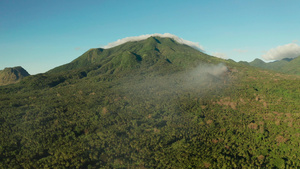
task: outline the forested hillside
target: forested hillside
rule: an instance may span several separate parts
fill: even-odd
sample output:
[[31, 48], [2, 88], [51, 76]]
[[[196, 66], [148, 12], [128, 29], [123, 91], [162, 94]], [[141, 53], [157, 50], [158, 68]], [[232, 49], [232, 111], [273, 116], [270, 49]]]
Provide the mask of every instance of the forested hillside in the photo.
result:
[[280, 74], [209, 56], [187, 46], [179, 44], [167, 38], [151, 38], [144, 41], [127, 43], [110, 49], [92, 49], [71, 63], [54, 69], [45, 74], [26, 77], [18, 84], [0, 87], [0, 122], [1, 126], [0, 139], [0, 168], [260, 168], [300, 168], [299, 156], [300, 136], [300, 76]]

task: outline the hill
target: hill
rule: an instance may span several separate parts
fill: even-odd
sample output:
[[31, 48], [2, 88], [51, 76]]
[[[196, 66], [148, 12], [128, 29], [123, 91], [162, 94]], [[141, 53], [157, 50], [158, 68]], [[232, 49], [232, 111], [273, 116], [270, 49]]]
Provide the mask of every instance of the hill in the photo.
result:
[[266, 63], [263, 61], [259, 59], [255, 59], [255, 60], [249, 63], [252, 66], [261, 68], [265, 69], [272, 70], [284, 73], [300, 75], [300, 57], [298, 57], [293, 59], [287, 58], [277, 61]]
[[29, 74], [26, 70], [19, 66], [18, 67], [8, 68], [3, 69], [5, 70], [0, 70], [0, 86], [2, 85], [6, 85], [15, 83], [19, 81], [25, 77], [30, 75]]
[[300, 110], [299, 86], [300, 76], [285, 75], [209, 56], [188, 46], [172, 42], [171, 39], [154, 37], [143, 41], [127, 43], [110, 49], [92, 49], [72, 62], [52, 70], [47, 73], [24, 78], [20, 83], [0, 87], [0, 168], [260, 168], [285, 168], [300, 167], [300, 150], [296, 148], [299, 144]]

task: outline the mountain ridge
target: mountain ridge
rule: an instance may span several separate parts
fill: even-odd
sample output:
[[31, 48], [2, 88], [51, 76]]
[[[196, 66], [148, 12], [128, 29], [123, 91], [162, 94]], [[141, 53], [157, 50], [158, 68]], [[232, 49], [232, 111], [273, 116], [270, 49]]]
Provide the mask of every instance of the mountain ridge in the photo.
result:
[[254, 60], [250, 62], [240, 62], [240, 63], [256, 67], [264, 69], [271, 70], [283, 73], [291, 74], [300, 75], [300, 55], [299, 57], [293, 58], [286, 58], [279, 60], [271, 62], [265, 62], [262, 60], [257, 58]]

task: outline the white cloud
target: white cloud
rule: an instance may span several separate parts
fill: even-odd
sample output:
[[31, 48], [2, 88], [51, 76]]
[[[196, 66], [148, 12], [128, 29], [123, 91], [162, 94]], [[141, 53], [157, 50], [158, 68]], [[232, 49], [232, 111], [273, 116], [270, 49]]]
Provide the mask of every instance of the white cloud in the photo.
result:
[[223, 53], [217, 52], [213, 52], [212, 55], [216, 57], [224, 59], [228, 59], [227, 55]]
[[262, 58], [266, 60], [280, 60], [286, 58], [294, 58], [300, 56], [300, 46], [298, 44], [294, 43], [289, 43], [291, 44], [288, 44], [271, 49], [270, 50], [265, 53], [267, 54], [262, 55]]
[[139, 41], [144, 40], [150, 37], [155, 36], [161, 37], [164, 38], [170, 38], [181, 44], [184, 44], [192, 47], [201, 51], [204, 51], [204, 49], [198, 42], [194, 42], [182, 39], [175, 35], [168, 33], [161, 34], [157, 33], [153, 34], [149, 34], [137, 36], [131, 37], [127, 37], [108, 44], [108, 45], [101, 47], [105, 49], [111, 48], [122, 44], [123, 44], [127, 42]]

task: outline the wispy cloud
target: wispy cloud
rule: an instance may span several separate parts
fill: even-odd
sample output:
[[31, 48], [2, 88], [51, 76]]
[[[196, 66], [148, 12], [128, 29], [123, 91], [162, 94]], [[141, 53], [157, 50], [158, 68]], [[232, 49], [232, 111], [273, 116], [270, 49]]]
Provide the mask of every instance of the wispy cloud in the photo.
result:
[[213, 52], [212, 55], [216, 57], [224, 59], [228, 59], [227, 55], [224, 53], [217, 52]]
[[204, 50], [203, 46], [199, 45], [199, 43], [198, 42], [194, 42], [182, 39], [175, 35], [168, 33], [161, 34], [157, 33], [153, 34], [149, 34], [137, 36], [123, 38], [116, 41], [108, 44], [108, 45], [101, 47], [105, 49], [111, 48], [122, 44], [123, 44], [127, 42], [139, 41], [144, 40], [150, 37], [156, 36], [164, 38], [171, 38], [177, 42], [181, 44], [184, 44], [192, 47], [201, 51], [205, 51]]
[[286, 58], [294, 58], [300, 56], [300, 46], [298, 44], [294, 43], [289, 43], [291, 44], [288, 44], [271, 49], [268, 51], [263, 55], [262, 56], [263, 59], [268, 60], [280, 60]]

